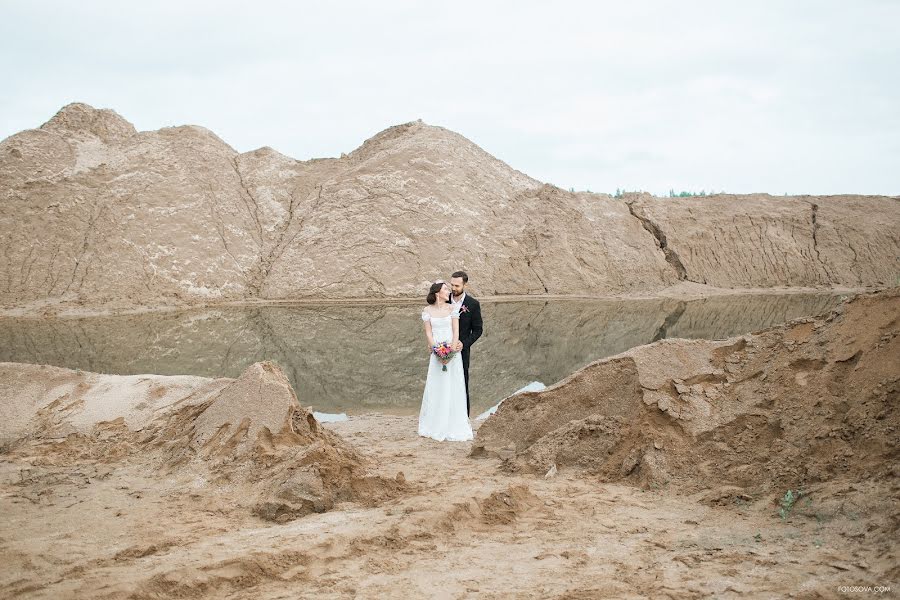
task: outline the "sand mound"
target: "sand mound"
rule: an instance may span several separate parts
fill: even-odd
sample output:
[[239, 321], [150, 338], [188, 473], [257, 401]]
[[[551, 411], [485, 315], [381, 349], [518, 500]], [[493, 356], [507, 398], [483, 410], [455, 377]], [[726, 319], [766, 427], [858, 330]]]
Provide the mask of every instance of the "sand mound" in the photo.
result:
[[401, 477], [396, 480], [369, 476], [364, 459], [338, 436], [321, 428], [311, 412], [300, 405], [284, 373], [272, 362], [262, 362], [249, 366], [238, 379], [175, 378], [158, 376], [120, 377], [55, 369], [19, 394], [13, 390], [26, 375], [42, 371], [42, 366], [0, 364], [0, 388], [11, 393], [10, 412], [20, 415], [2, 430], [8, 451], [33, 455], [36, 464], [71, 465], [88, 461], [114, 465], [120, 460], [139, 461], [161, 477], [174, 477], [206, 485], [240, 487], [244, 504], [260, 517], [281, 522], [313, 512], [329, 511], [337, 502], [352, 501], [370, 505], [398, 494], [406, 487]]
[[628, 480], [647, 485], [671, 485], [686, 491], [704, 491], [713, 502], [716, 489], [725, 489], [728, 497], [807, 487], [836, 479], [855, 482], [875, 478], [896, 483], [900, 453], [900, 359], [900, 290], [856, 297], [827, 316], [806, 319], [727, 341], [663, 340], [590, 365], [547, 390], [508, 398], [478, 431], [471, 455], [495, 454], [507, 457], [505, 468], [543, 473], [553, 466], [578, 466], [606, 480]]
[[24, 438], [32, 437], [46, 440], [63, 437], [75, 433], [88, 434], [100, 423], [122, 419], [130, 430], [140, 430], [160, 415], [174, 407], [205, 403], [232, 380], [185, 376], [132, 375], [127, 376], [109, 375], [42, 365], [0, 362], [0, 448], [7, 447]]
[[202, 407], [198, 415], [191, 418], [189, 425], [190, 445], [197, 449], [201, 448], [211, 453], [228, 449], [235, 450], [245, 445], [272, 446], [272, 434], [289, 433], [296, 437], [296, 442], [307, 443], [313, 441], [319, 432], [317, 423], [310, 413], [300, 408], [299, 403], [287, 378], [273, 362], [262, 362], [250, 366], [238, 378]]
[[113, 144], [123, 142], [137, 133], [134, 126], [114, 111], [109, 109], [95, 109], [87, 104], [79, 103], [73, 103], [64, 107], [46, 123], [40, 129], [56, 133], [62, 136], [70, 135], [78, 137], [93, 136], [109, 144]]
[[[605, 194], [568, 192], [525, 176], [455, 132], [416, 121], [387, 129], [342, 158], [298, 161], [267, 148], [240, 154], [210, 131], [193, 125], [140, 132], [115, 112], [72, 103], [38, 129], [27, 130], [0, 141], [0, 235], [5, 247], [0, 276], [0, 311], [12, 314], [121, 310], [139, 307], [202, 305], [228, 301], [378, 297], [419, 297], [428, 280], [462, 267], [474, 275], [475, 295], [537, 294], [598, 295], [659, 292], [677, 284], [726, 287], [885, 286], [895, 281], [900, 262], [898, 199], [884, 196], [782, 197], [759, 195], [671, 199], [632, 194], [617, 199]], [[442, 240], [452, 234], [458, 243], [448, 249]]]

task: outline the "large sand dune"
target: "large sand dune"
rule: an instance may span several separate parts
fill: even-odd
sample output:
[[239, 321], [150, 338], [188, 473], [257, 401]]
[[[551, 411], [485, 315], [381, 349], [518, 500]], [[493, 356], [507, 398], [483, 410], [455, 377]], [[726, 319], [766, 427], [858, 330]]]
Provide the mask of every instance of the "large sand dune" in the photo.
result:
[[604, 194], [570, 193], [526, 177], [454, 132], [417, 122], [389, 128], [341, 158], [298, 161], [267, 148], [239, 154], [206, 128], [187, 126], [140, 132], [115, 112], [72, 103], [39, 128], [18, 133], [0, 143], [0, 307], [8, 312], [29, 313], [69, 306], [114, 309], [254, 300], [419, 297], [428, 281], [462, 267], [472, 272], [476, 293], [483, 295], [526, 294], [600, 295], [655, 293], [682, 281], [727, 288], [766, 287], [895, 286], [900, 269], [900, 200], [886, 197], [841, 196], [827, 197], [716, 196], [699, 199], [663, 199], [634, 194], [620, 200]]

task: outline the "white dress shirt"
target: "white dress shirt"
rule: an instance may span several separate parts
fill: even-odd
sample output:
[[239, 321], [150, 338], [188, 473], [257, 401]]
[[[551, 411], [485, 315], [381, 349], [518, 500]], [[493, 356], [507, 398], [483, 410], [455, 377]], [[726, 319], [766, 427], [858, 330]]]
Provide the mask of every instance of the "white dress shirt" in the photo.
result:
[[466, 296], [465, 290], [460, 298], [459, 302], [455, 302], [454, 299], [453, 295], [451, 293], [451, 302], [454, 307], [461, 307]]

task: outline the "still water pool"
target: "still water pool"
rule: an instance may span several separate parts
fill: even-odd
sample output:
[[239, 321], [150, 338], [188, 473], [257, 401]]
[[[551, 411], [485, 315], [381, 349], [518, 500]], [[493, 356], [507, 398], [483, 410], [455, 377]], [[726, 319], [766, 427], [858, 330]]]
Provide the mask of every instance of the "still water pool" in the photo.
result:
[[[417, 413], [428, 361], [419, 306], [397, 305], [228, 307], [169, 313], [66, 319], [0, 319], [0, 361], [38, 363], [112, 374], [180, 374], [236, 377], [251, 363], [269, 359], [279, 364], [291, 380], [302, 404], [323, 412], [366, 412]], [[839, 303], [840, 295], [788, 294], [719, 297], [693, 301], [661, 300], [557, 300], [482, 302], [485, 334], [473, 348], [470, 372], [473, 416], [534, 380], [550, 385], [590, 362], [664, 337], [719, 339], [764, 328], [802, 316], [823, 313]]]

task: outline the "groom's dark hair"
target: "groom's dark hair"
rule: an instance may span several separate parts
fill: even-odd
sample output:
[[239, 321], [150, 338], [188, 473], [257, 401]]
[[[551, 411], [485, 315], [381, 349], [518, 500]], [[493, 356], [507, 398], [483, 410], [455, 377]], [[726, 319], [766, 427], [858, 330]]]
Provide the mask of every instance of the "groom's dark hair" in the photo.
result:
[[468, 276], [466, 272], [464, 271], [455, 271], [451, 276], [451, 278], [462, 278], [464, 283], [468, 283]]

